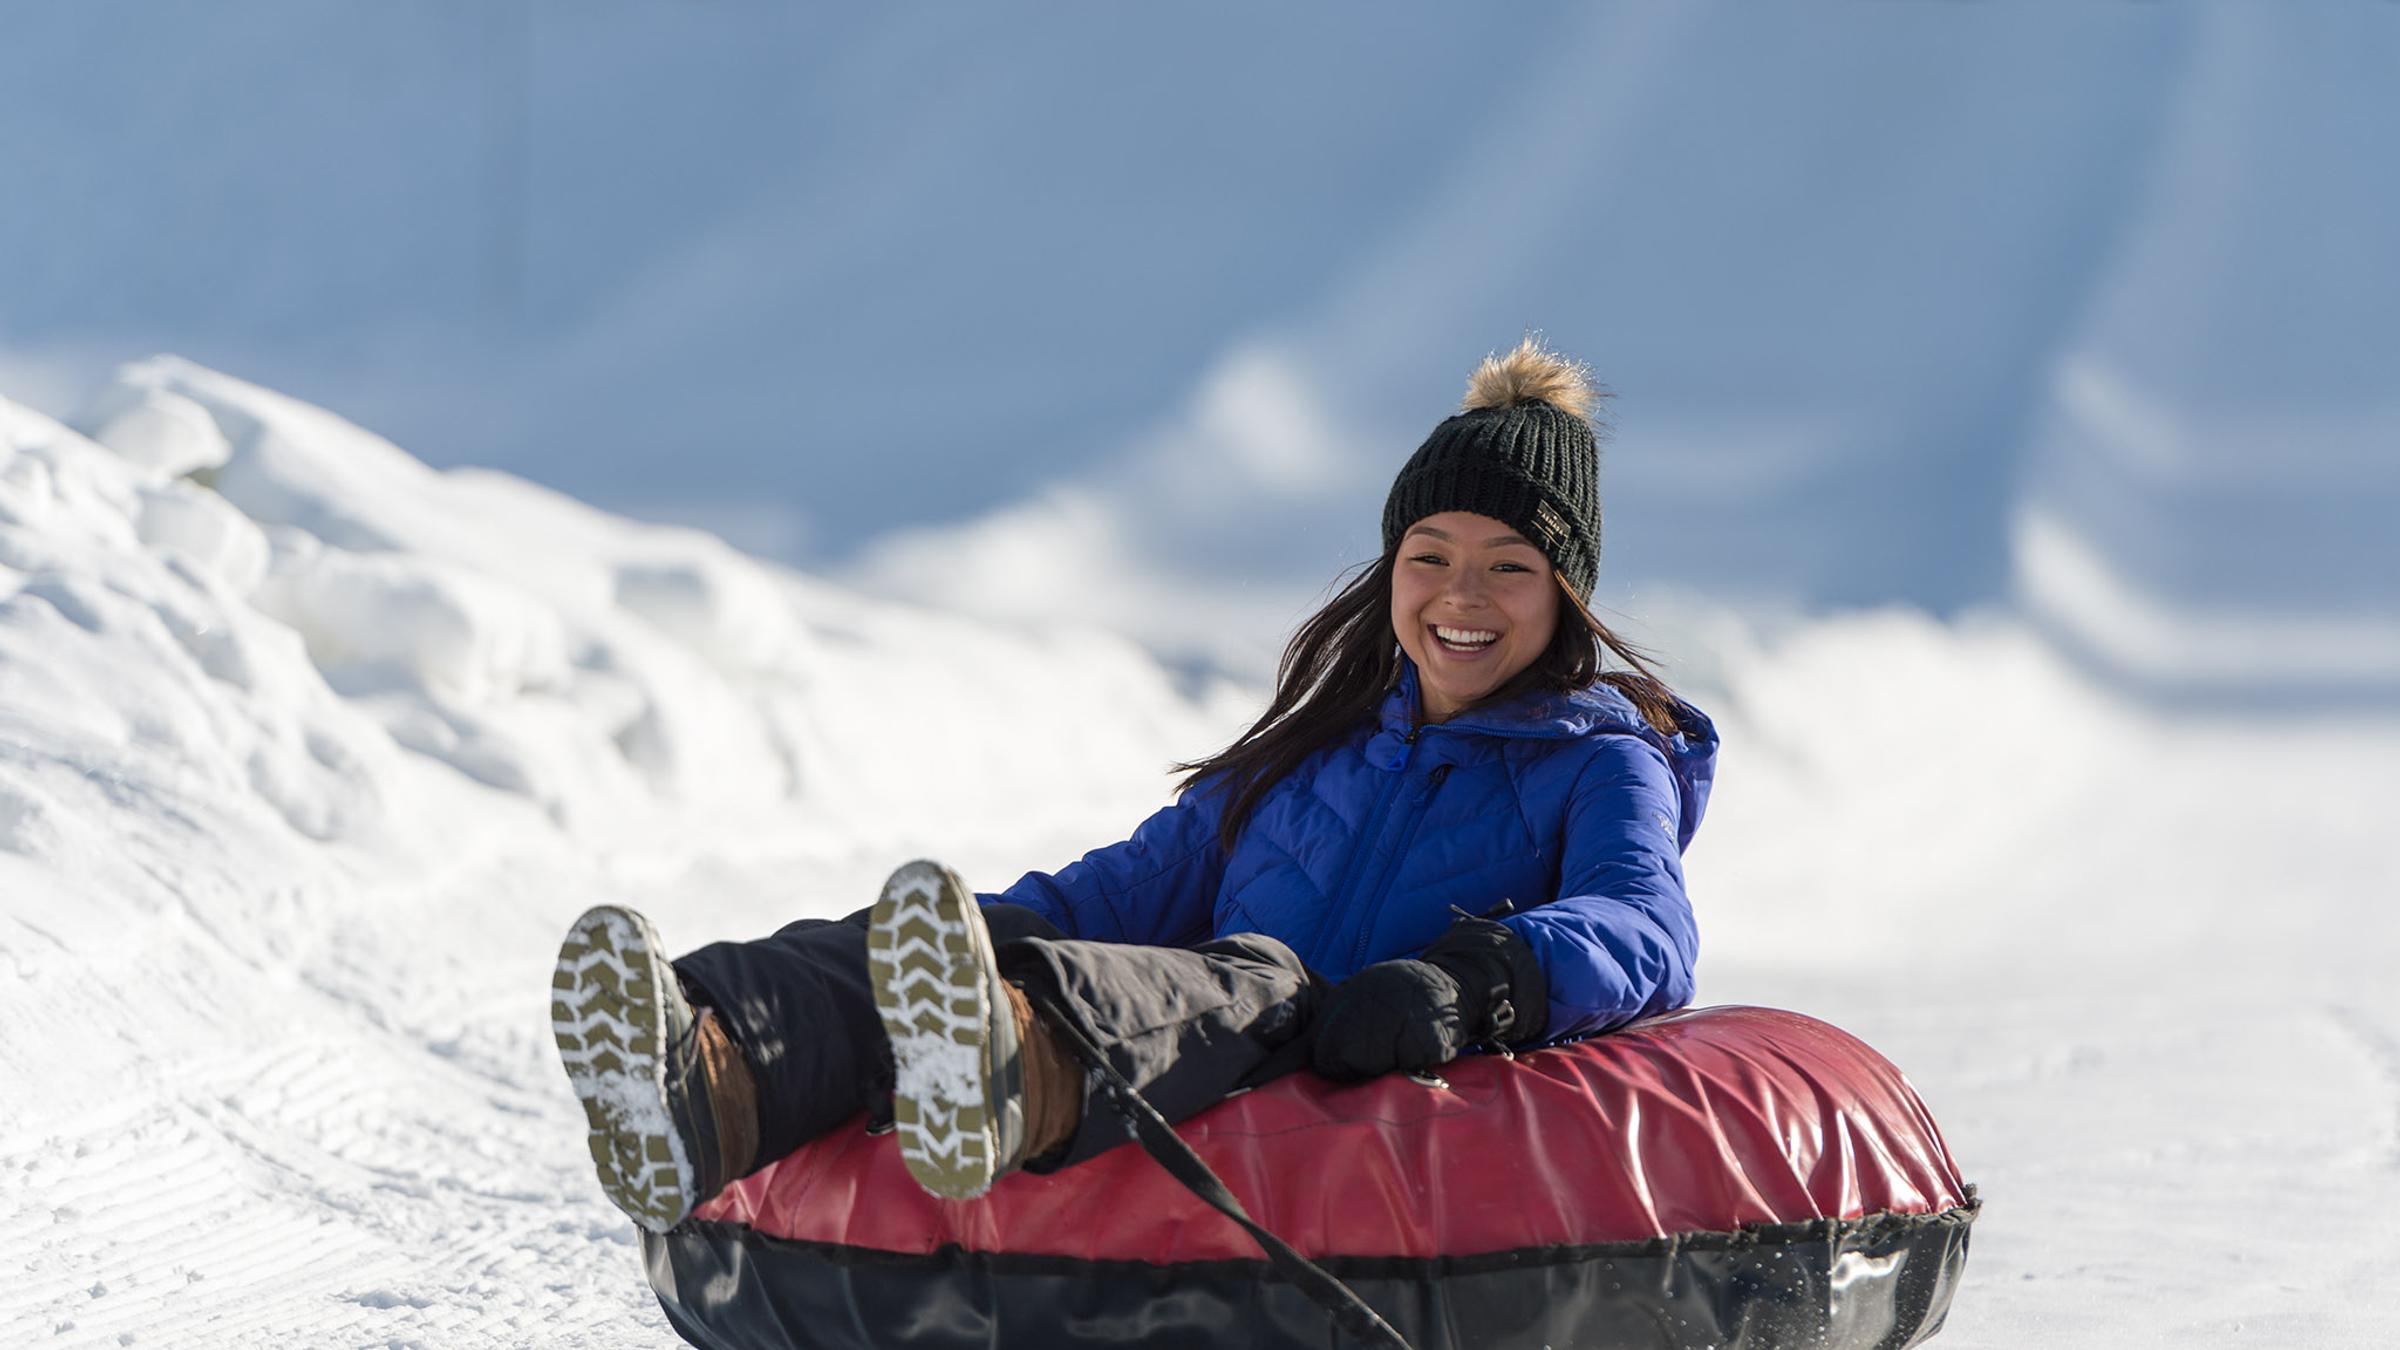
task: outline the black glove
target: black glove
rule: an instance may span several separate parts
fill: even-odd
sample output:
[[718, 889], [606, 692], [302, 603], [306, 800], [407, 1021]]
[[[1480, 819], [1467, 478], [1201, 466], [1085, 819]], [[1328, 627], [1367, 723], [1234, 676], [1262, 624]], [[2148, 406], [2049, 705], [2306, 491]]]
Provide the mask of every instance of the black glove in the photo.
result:
[[1386, 961], [1365, 968], [1332, 990], [1314, 1026], [1313, 1061], [1319, 1075], [1338, 1080], [1357, 1080], [1396, 1070], [1422, 1071], [1454, 1059], [1467, 1046], [1479, 1043], [1515, 1045], [1539, 1040], [1547, 1019], [1546, 979], [1530, 946], [1506, 926], [1490, 920], [1462, 917], [1418, 959]]

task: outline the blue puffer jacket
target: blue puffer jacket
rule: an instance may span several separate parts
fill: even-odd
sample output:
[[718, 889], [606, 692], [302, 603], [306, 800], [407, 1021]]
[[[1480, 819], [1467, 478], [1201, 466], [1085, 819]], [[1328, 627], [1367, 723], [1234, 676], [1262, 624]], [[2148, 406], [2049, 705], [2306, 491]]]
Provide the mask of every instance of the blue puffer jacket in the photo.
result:
[[1548, 1040], [1588, 1034], [1689, 1002], [1698, 940], [1679, 861], [1705, 811], [1718, 743], [1712, 724], [1685, 704], [1682, 735], [1658, 736], [1625, 696], [1602, 684], [1570, 695], [1537, 694], [1416, 728], [1417, 671], [1405, 661], [1402, 678], [1373, 723], [1314, 753], [1264, 796], [1227, 857], [1217, 838], [1223, 794], [1206, 781], [1145, 821], [1128, 840], [1090, 853], [1055, 874], [1031, 873], [989, 900], [1031, 906], [1076, 938], [1185, 946], [1216, 936], [1258, 931], [1288, 943], [1314, 971], [1337, 980], [1372, 962], [1415, 954], [1449, 928], [1454, 905], [1474, 915], [1514, 907], [1502, 918], [1540, 957], [1549, 985]]

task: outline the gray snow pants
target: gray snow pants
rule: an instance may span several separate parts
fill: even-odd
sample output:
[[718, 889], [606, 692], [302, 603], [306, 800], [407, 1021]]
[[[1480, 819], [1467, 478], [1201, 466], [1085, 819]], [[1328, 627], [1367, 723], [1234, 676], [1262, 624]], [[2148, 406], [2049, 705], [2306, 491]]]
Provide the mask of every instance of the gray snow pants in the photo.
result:
[[[1004, 977], [1022, 986], [1040, 1016], [1075, 1027], [1170, 1122], [1181, 1121], [1232, 1095], [1308, 1064], [1307, 1031], [1328, 987], [1282, 942], [1254, 933], [1216, 939], [1188, 949], [1070, 940], [1033, 910], [1003, 904], [984, 908]], [[802, 919], [759, 941], [711, 944], [674, 962], [693, 1000], [715, 1008], [758, 1082], [762, 1167], [865, 1111], [872, 1121], [888, 1118], [892, 1071], [889, 1046], [871, 996], [866, 955], [868, 910], [838, 920]], [[1040, 1173], [1082, 1161], [1134, 1138], [1130, 1122], [1106, 1103], [1099, 1071], [1087, 1063], [1082, 1123], [1069, 1145], [1025, 1168]]]

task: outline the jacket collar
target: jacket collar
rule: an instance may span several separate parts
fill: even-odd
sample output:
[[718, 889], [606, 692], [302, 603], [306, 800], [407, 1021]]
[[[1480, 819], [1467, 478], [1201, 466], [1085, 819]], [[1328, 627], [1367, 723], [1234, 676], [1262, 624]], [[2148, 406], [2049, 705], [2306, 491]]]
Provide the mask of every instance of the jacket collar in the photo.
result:
[[1403, 654], [1400, 677], [1379, 708], [1377, 733], [1369, 740], [1368, 758], [1382, 767], [1395, 770], [1408, 760], [1408, 747], [1423, 735], [1445, 740], [1453, 736], [1511, 739], [1573, 739], [1599, 734], [1635, 734], [1651, 742], [1676, 760], [1713, 758], [1718, 738], [1709, 719], [1687, 703], [1679, 705], [1684, 730], [1669, 738], [1654, 731], [1629, 699], [1608, 684], [1596, 684], [1565, 693], [1538, 689], [1501, 702], [1470, 709], [1440, 724], [1419, 725], [1420, 679], [1414, 662]]
[[1379, 707], [1378, 723], [1362, 750], [1369, 764], [1390, 773], [1404, 770], [1421, 740], [1440, 763], [1464, 763], [1497, 755], [1509, 739], [1566, 739], [1615, 734], [1636, 735], [1662, 751], [1676, 780], [1680, 809], [1678, 847], [1688, 847], [1703, 817], [1711, 793], [1719, 739], [1711, 719], [1687, 702], [1675, 701], [1679, 731], [1665, 736], [1653, 729], [1629, 699], [1610, 685], [1598, 683], [1569, 693], [1539, 691], [1467, 711], [1445, 723], [1420, 727], [1418, 675], [1414, 664], [1403, 655], [1401, 677]]
[[1645, 724], [1629, 701], [1608, 686], [1598, 685], [1567, 693], [1534, 690], [1500, 702], [1467, 709], [1441, 724], [1421, 725], [1420, 676], [1414, 661], [1402, 655], [1400, 677], [1380, 706], [1379, 728], [1406, 737], [1410, 732], [1469, 733], [1504, 737], [1575, 738], [1601, 730], [1633, 731]]

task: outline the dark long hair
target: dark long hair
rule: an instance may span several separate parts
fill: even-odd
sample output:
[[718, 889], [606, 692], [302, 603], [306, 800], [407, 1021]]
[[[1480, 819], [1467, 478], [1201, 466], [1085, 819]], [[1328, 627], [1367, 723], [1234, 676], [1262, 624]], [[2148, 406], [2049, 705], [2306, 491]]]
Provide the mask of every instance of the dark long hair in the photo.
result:
[[[1227, 748], [1202, 760], [1174, 765], [1182, 791], [1220, 773], [1231, 796], [1221, 817], [1220, 844], [1228, 852], [1263, 795], [1312, 752], [1375, 714], [1384, 696], [1400, 676], [1402, 653], [1389, 619], [1396, 549], [1352, 572], [1332, 599], [1298, 628], [1281, 657], [1273, 696], [1265, 712]], [[1652, 668], [1650, 657], [1609, 630], [1555, 570], [1562, 600], [1557, 628], [1548, 646], [1532, 663], [1482, 702], [1497, 702], [1539, 687], [1566, 693], [1604, 682], [1625, 694], [1652, 728], [1670, 737], [1680, 729], [1676, 698]], [[1605, 670], [1606, 654], [1613, 654], [1633, 669]]]

